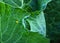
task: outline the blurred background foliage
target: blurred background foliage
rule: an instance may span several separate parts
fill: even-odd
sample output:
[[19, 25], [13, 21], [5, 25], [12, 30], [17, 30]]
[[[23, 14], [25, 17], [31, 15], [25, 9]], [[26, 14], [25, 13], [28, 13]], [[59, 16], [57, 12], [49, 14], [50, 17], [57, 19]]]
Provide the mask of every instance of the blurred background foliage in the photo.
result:
[[50, 38], [51, 42], [52, 43], [60, 43], [60, 0], [52, 0], [47, 6], [47, 7], [44, 12], [45, 12], [45, 18], [46, 16], [45, 20], [46, 18], [47, 31], [47, 37]]

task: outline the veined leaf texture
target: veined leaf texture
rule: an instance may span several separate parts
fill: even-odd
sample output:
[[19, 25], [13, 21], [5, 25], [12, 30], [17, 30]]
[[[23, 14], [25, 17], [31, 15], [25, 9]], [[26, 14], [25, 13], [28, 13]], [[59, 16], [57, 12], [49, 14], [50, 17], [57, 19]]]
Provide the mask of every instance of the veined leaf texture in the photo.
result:
[[[49, 39], [48, 39], [44, 36], [46, 36], [46, 26], [45, 22], [44, 13], [43, 11], [46, 7], [47, 3], [51, 1], [52, 0], [39, 0], [35, 1], [31, 0], [17, 0], [19, 1], [15, 0], [0, 0], [0, 43], [49, 43]], [[30, 5], [30, 7], [32, 11], [33, 12], [29, 12], [25, 9], [24, 8], [25, 4], [26, 5], [29, 7]], [[30, 29], [30, 30], [27, 29], [31, 28]], [[27, 21], [26, 23], [24, 22]], [[26, 27], [29, 26], [31, 27]], [[34, 4], [35, 3], [37, 4]], [[38, 7], [35, 7], [36, 6]]]

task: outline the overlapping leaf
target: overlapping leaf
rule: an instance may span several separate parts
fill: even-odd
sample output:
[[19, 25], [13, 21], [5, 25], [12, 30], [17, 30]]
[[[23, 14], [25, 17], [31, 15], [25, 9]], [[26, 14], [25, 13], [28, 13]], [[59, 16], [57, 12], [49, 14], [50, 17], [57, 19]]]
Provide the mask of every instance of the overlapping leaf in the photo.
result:
[[19, 8], [23, 7], [23, 5], [28, 3], [30, 0], [0, 0], [0, 2], [2, 2], [8, 4], [13, 7], [15, 8]]
[[[29, 6], [29, 3], [33, 6], [30, 7], [34, 6], [33, 8], [36, 9], [37, 8], [34, 8], [35, 7], [39, 7], [37, 9], [39, 8], [40, 10], [45, 8], [48, 2], [52, 1], [50, 0], [17, 0], [19, 1], [15, 0], [0, 0], [0, 2], [3, 2], [12, 6], [12, 7], [19, 8], [23, 7], [25, 5], [23, 4], [28, 4]], [[32, 3], [30, 3], [30, 2], [31, 2]], [[37, 5], [36, 6], [36, 4], [37, 4]]]
[[[45, 22], [44, 14], [43, 11], [45, 8], [48, 2], [50, 2], [51, 0], [32, 0], [30, 5], [32, 7], [32, 12], [33, 12], [33, 14], [31, 14], [31, 16], [29, 17], [28, 21], [30, 25], [31, 31], [33, 31], [33, 32], [38, 32], [44, 36], [46, 36], [46, 22]], [[43, 6], [44, 5], [44, 6]], [[44, 8], [43, 8], [44, 7]]]
[[[25, 29], [22, 24], [22, 20], [25, 16], [30, 15], [30, 14], [23, 10], [19, 8], [14, 8], [6, 4], [2, 3], [0, 3], [0, 43], [49, 43], [49, 40], [48, 40], [39, 34], [37, 33], [30, 32]], [[38, 39], [39, 39], [39, 40], [38, 41]]]
[[28, 5], [31, 6], [32, 10], [34, 11], [38, 10], [41, 11], [45, 9], [48, 2], [52, 1], [50, 0], [31, 0], [30, 4]]
[[[27, 0], [18, 0], [18, 1], [17, 0], [0, 0], [0, 41], [1, 43], [49, 43], [49, 41], [43, 37], [43, 36], [46, 36], [46, 27], [45, 27], [45, 19], [44, 19], [44, 14], [43, 11], [45, 8], [48, 2], [50, 2], [51, 0], [36, 0], [34, 1], [34, 0], [29, 0], [27, 1]], [[29, 3], [27, 5], [29, 5], [32, 9], [31, 9], [33, 13], [33, 16], [32, 13], [28, 13], [28, 11], [26, 9], [20, 9], [22, 5], [24, 7], [23, 4]], [[28, 31], [27, 29], [29, 29], [29, 28], [25, 29], [24, 25], [26, 25], [24, 24], [24, 19], [26, 19], [28, 22], [29, 23], [30, 29], [32, 32]], [[39, 33], [35, 33], [35, 32], [39, 32]], [[43, 36], [39, 35], [42, 34]], [[38, 11], [37, 13], [35, 11]], [[39, 33], [41, 33], [39, 34]], [[25, 1], [26, 1], [26, 2]], [[30, 1], [30, 2], [29, 1]], [[36, 4], [35, 4], [36, 3]], [[37, 6], [37, 7], [36, 6]], [[25, 11], [24, 11], [25, 10]], [[34, 12], [33, 11], [34, 11]], [[39, 12], [39, 13], [38, 12]], [[38, 14], [37, 13], [38, 13]], [[29, 16], [30, 15], [30, 16]], [[28, 16], [29, 16], [29, 17]], [[28, 18], [27, 17], [28, 17]], [[38, 40], [39, 39], [39, 40]]]
[[[30, 25], [31, 31], [36, 32], [38, 32], [44, 36], [46, 36], [46, 26], [44, 16], [43, 12], [39, 13], [41, 14], [37, 13], [39, 14], [35, 13], [34, 12], [29, 19], [26, 20], [28, 21]], [[38, 16], [34, 16], [34, 14], [35, 14]], [[35, 17], [32, 17], [33, 16]]]

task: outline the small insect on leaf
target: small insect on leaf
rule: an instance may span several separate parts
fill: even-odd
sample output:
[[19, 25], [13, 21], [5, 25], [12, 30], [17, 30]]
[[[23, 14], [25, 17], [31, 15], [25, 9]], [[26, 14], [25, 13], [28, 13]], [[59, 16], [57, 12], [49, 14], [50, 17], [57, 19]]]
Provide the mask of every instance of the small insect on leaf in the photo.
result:
[[20, 23], [18, 22], [20, 21], [16, 20], [16, 24]]

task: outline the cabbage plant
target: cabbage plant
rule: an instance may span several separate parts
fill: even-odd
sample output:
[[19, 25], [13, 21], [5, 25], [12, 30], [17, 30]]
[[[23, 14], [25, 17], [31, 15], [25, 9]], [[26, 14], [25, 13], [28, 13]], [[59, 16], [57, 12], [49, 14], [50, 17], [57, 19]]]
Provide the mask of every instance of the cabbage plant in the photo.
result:
[[45, 9], [47, 5], [47, 3], [51, 1], [52, 0], [0, 0], [0, 43], [49, 43], [49, 39], [46, 38], [46, 24], [44, 16], [44, 12], [43, 12]]

